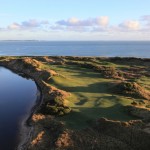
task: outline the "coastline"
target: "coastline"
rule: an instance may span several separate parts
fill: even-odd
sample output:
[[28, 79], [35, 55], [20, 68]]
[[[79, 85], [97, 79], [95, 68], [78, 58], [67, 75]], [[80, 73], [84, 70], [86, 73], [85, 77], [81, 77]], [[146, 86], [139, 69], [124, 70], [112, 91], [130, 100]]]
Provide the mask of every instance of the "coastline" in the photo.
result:
[[[37, 87], [39, 90], [40, 95], [38, 95], [37, 100], [35, 105], [31, 110], [28, 117], [22, 122], [22, 126], [21, 131], [23, 134], [21, 134], [21, 141], [19, 144], [17, 149], [20, 150], [26, 150], [29, 146], [33, 138], [32, 138], [35, 126], [35, 123], [33, 126], [32, 121], [33, 121], [32, 118], [34, 114], [36, 114], [37, 111], [41, 105], [42, 104], [47, 100], [47, 96], [51, 101], [58, 93], [63, 97], [65, 94], [67, 95], [68, 93], [65, 93], [65, 91], [60, 90], [56, 88], [50, 86], [40, 80], [41, 76], [48, 73], [48, 74], [48, 78], [46, 74], [46, 79], [44, 78], [46, 81], [49, 77], [50, 76], [55, 76], [55, 73], [51, 71], [52, 72], [45, 72], [45, 70], [39, 70], [33, 67], [29, 68], [23, 68], [24, 62], [18, 62], [14, 59], [11, 60], [2, 62], [0, 64], [1, 65], [15, 72], [15, 73], [19, 73], [20, 72], [28, 76], [29, 76], [29, 78], [33, 79], [37, 86]], [[116, 58], [118, 59], [133, 60], [131, 59], [138, 60], [146, 60], [150, 61], [150, 59], [136, 58]], [[92, 57], [68, 57], [68, 58], [73, 60], [76, 59], [85, 59], [85, 60], [90, 58]], [[113, 122], [103, 119], [105, 120], [100, 120], [105, 123], [107, 122], [109, 123], [111, 122], [112, 124], [116, 122], [115, 121]], [[32, 65], [32, 63], [39, 63], [35, 61], [36, 62], [32, 62], [28, 64]], [[24, 57], [22, 58], [27, 58], [32, 59], [32, 57]], [[99, 58], [102, 59], [111, 59], [109, 58]], [[62, 63], [60, 59], [60, 61], [55, 63]], [[69, 139], [70, 144], [71, 142], [71, 140]], [[54, 57], [56, 58], [61, 58], [59, 57]], [[68, 62], [66, 62], [69, 64], [72, 64]], [[80, 65], [84, 67], [84, 65], [81, 65], [80, 63]], [[117, 59], [115, 58], [110, 58], [113, 59]], [[37, 59], [41, 59], [40, 57]], [[49, 92], [51, 93], [49, 96]], [[74, 64], [74, 63], [75, 62], [71, 63]], [[139, 123], [138, 120], [137, 123]], [[34, 56], [33, 59], [35, 58]], [[134, 126], [134, 121], [133, 124]], [[63, 56], [62, 58], [64, 58]], [[21, 64], [18, 64], [19, 63]]]
[[33, 130], [33, 125], [32, 127], [31, 120], [33, 115], [37, 110], [42, 103], [43, 97], [42, 91], [40, 86], [38, 84], [36, 80], [28, 74], [26, 72], [22, 72], [21, 70], [21, 72], [13, 68], [3, 64], [3, 65], [1, 64], [0, 66], [2, 66], [12, 71], [13, 72], [26, 78], [26, 77], [34, 81], [37, 87], [37, 95], [36, 93], [37, 97], [34, 105], [31, 109], [30, 112], [28, 112], [21, 122], [20, 125], [19, 134], [18, 132], [19, 136], [19, 139], [17, 147], [16, 145], [16, 150], [23, 150], [27, 149], [27, 147], [31, 138]]
[[[25, 150], [28, 146], [31, 141], [30, 139], [31, 139], [34, 128], [32, 125], [32, 119], [33, 113], [34, 115], [42, 103], [44, 98], [43, 97], [43, 93], [44, 93], [48, 94], [46, 90], [49, 88], [52, 92], [54, 89], [54, 94], [56, 92], [61, 92], [61, 90], [58, 90], [54, 88], [49, 87], [45, 87], [47, 86], [45, 83], [41, 82], [40, 77], [39, 79], [40, 74], [39, 72], [32, 73], [31, 69], [26, 69], [26, 70], [22, 67], [23, 64], [20, 65], [22, 66], [16, 66], [18, 65], [16, 64], [12, 64], [6, 61], [7, 62], [0, 62], [0, 65], [6, 68], [7, 68], [12, 71], [19, 75], [21, 75], [23, 73], [24, 76], [25, 74], [25, 77], [29, 77], [31, 79], [36, 83], [38, 91], [40, 94], [37, 98], [37, 103], [33, 107], [26, 118], [25, 117], [21, 124], [21, 128], [20, 132], [24, 133], [20, 135], [20, 142], [17, 147], [17, 150]], [[53, 99], [53, 95], [52, 98], [50, 99]], [[39, 76], [36, 75], [38, 75], [39, 73]]]
[[20, 125], [19, 134], [19, 139], [17, 147], [16, 145], [16, 150], [26, 150], [28, 146], [32, 135], [33, 129], [33, 127], [31, 123], [32, 117], [33, 115], [38, 109], [42, 103], [43, 99], [43, 96], [41, 88], [37, 81], [35, 79], [25, 72], [21, 71], [19, 71], [13, 68], [3, 64], [4, 65], [0, 65], [1, 66], [5, 67], [6, 68], [19, 75], [22, 75], [23, 72], [23, 76], [27, 77], [28, 78], [29, 78], [34, 81], [37, 87], [37, 96], [36, 101], [34, 105], [31, 109], [29, 113], [27, 114], [26, 114], [25, 118], [21, 121]]
[[[26, 150], [29, 144], [30, 138], [31, 140], [33, 129], [34, 131], [31, 121], [32, 121], [32, 117], [33, 115], [37, 110], [41, 104], [42, 102], [42, 94], [39, 87], [37, 85], [37, 99], [34, 105], [30, 111], [26, 116], [22, 122], [21, 125], [19, 133], [20, 136], [18, 145], [17, 146], [16, 150]], [[34, 82], [36, 83], [35, 80]]]

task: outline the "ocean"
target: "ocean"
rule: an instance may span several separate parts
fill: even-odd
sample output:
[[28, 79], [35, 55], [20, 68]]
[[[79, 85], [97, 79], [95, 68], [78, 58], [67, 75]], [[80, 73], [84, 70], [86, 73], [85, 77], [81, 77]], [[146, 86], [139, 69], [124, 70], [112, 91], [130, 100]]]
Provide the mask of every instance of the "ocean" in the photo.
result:
[[0, 41], [0, 56], [43, 56], [47, 55], [52, 56], [92, 56], [111, 57], [133, 57], [146, 58], [150, 58], [150, 41]]

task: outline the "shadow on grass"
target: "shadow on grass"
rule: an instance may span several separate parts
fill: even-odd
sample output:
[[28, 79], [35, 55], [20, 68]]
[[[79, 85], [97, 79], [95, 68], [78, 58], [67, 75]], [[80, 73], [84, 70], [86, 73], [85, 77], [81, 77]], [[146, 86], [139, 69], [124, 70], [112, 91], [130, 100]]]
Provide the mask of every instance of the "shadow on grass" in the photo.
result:
[[118, 104], [114, 105], [115, 106], [105, 108], [97, 107], [90, 108], [86, 107], [77, 107], [71, 108], [74, 110], [71, 113], [65, 116], [58, 118], [59, 120], [64, 121], [67, 127], [75, 129], [80, 129], [84, 128], [88, 126], [88, 122], [91, 120], [96, 119], [103, 117], [114, 120], [126, 121], [131, 120], [136, 118], [134, 117], [132, 117], [127, 114], [124, 109], [122, 105]]
[[[60, 73], [61, 75], [61, 71], [63, 72], [70, 73], [73, 75], [71, 76], [78, 77], [88, 77], [92, 78], [90, 77], [94, 78], [97, 77], [95, 78], [103, 77], [100, 73], [93, 71], [93, 69], [86, 68], [76, 65], [66, 65], [62, 66], [58, 65], [60, 66], [55, 66], [55, 67], [51, 69], [53, 69]], [[72, 74], [73, 73], [75, 74]]]
[[126, 58], [115, 57], [113, 58], [112, 58], [109, 60], [108, 61], [115, 64], [120, 65], [127, 65], [132, 66], [130, 65], [141, 66], [150, 66], [150, 62], [149, 59], [145, 59], [135, 58], [130, 57]]
[[[71, 86], [71, 82], [70, 85], [65, 85], [65, 81], [62, 81], [64, 82], [64, 85], [60, 83], [55, 82], [55, 80], [51, 79], [49, 83], [53, 85], [62, 90], [64, 90], [68, 92], [78, 92], [93, 93], [105, 93], [107, 92], [109, 87], [111, 84], [112, 83], [104, 82], [99, 82], [91, 84], [88, 84], [88, 80], [87, 82], [87, 86], [81, 86], [77, 85]], [[68, 81], [66, 81], [66, 82], [70, 82]]]
[[109, 102], [114, 104], [119, 103], [119, 101], [120, 99], [116, 96], [111, 95], [109, 96], [95, 97], [97, 99], [92, 103], [94, 103], [94, 107], [98, 107], [102, 106], [103, 100], [105, 101], [108, 100]]
[[88, 101], [86, 97], [85, 99], [80, 100], [79, 102], [75, 103], [75, 105], [83, 105]]

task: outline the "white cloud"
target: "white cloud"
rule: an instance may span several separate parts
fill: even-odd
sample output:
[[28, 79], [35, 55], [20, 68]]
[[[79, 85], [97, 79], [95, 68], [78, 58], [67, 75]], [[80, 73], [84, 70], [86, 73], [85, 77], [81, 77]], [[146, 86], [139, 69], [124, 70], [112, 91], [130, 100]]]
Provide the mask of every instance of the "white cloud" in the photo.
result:
[[78, 18], [74, 17], [70, 18], [67, 20], [60, 20], [56, 22], [56, 24], [64, 26], [85, 26], [83, 27], [92, 26], [90, 27], [95, 26], [101, 26], [106, 27], [108, 25], [109, 21], [109, 20], [108, 16], [102, 16], [100, 17], [94, 18], [82, 19], [82, 20]]
[[12, 23], [12, 24], [8, 26], [8, 29], [16, 30], [20, 29], [21, 25], [20, 27], [20, 24], [16, 23]]
[[139, 21], [130, 20], [128, 21], [124, 21], [123, 23], [119, 24], [119, 28], [120, 27], [126, 30], [126, 29], [129, 30], [139, 30], [140, 29], [140, 25]]
[[79, 26], [64, 26], [56, 25], [52, 25], [52, 27], [51, 25], [49, 29], [52, 31], [67, 31], [70, 32], [68, 31], [75, 32], [87, 32], [91, 30], [87, 27]]
[[146, 26], [149, 26], [150, 28], [150, 15], [146, 15], [141, 17], [141, 21], [142, 21], [146, 22]]
[[13, 23], [7, 27], [8, 29], [13, 30], [22, 30], [31, 29], [35, 28], [40, 27], [43, 25], [45, 25], [49, 24], [49, 22], [44, 20], [45, 21], [38, 21], [34, 19], [30, 19], [32, 20], [24, 21], [21, 23], [20, 24], [15, 22], [16, 23]]
[[53, 25], [49, 27], [51, 28], [49, 29], [54, 30], [64, 30], [64, 27], [59, 25]]
[[66, 35], [70, 36], [71, 35], [73, 40], [73, 35], [75, 35], [80, 38], [82, 34], [83, 35], [87, 35], [82, 37], [86, 38], [85, 37], [91, 38], [95, 36], [104, 36], [112, 38], [112, 39], [116, 37], [117, 39], [120, 35], [121, 39], [129, 38], [128, 39], [135, 37], [136, 38], [146, 39], [149, 35], [150, 31], [150, 15], [147, 15], [140, 17], [139, 20], [127, 20], [121, 23], [115, 24], [117, 25], [109, 23], [109, 17], [107, 16], [103, 16], [84, 19], [81, 19], [74, 17], [64, 20], [57, 20], [59, 21], [49, 23], [47, 20], [39, 20], [33, 19], [25, 21], [19, 22], [21, 23], [15, 22], [11, 24], [6, 27], [0, 27], [0, 31], [2, 35], [3, 32], [3, 36], [7, 31], [7, 35], [10, 34], [17, 33], [21, 33], [25, 35], [36, 36], [36, 35], [40, 37], [40, 34], [44, 35], [48, 37], [49, 34], [57, 35], [59, 40], [60, 36], [62, 36], [62, 38]]
[[109, 23], [109, 17], [107, 16], [102, 16], [97, 18], [96, 19], [96, 23], [99, 25], [104, 27], [108, 25]]
[[80, 20], [77, 18], [73, 17], [68, 19], [68, 23], [71, 25], [76, 25], [80, 24]]
[[95, 31], [99, 32], [104, 31], [102, 32], [106, 31], [109, 23], [109, 17], [107, 16], [102, 16], [98, 17], [85, 19], [81, 19], [74, 17], [72, 17], [66, 20], [60, 20], [56, 22], [55, 21], [55, 25], [53, 25], [49, 28], [52, 30], [56, 30], [59, 31], [61, 30], [66, 31], [83, 32], [97, 32]]
[[150, 15], [145, 15], [141, 17], [141, 20], [146, 21], [150, 21]]
[[28, 20], [30, 21], [26, 21], [22, 22], [21, 26], [22, 28], [26, 28], [39, 27], [41, 23], [36, 20]]

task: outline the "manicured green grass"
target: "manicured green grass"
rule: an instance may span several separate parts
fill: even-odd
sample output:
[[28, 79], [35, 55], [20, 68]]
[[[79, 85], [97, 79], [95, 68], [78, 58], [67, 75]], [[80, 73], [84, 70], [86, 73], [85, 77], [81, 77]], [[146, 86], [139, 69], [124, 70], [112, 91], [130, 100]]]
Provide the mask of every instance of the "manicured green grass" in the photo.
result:
[[90, 69], [80, 68], [82, 67], [71, 65], [73, 66], [67, 65], [52, 65], [44, 67], [49, 67], [54, 70], [60, 74], [60, 76], [54, 76], [48, 83], [58, 88], [66, 91], [71, 93], [71, 95], [67, 100], [67, 106], [68, 104], [72, 108], [73, 112], [63, 117], [59, 118], [61, 120], [65, 122], [67, 126], [71, 127], [72, 128], [78, 128], [78, 129], [86, 126], [88, 121], [94, 119], [96, 119], [102, 117], [106, 117], [110, 119], [119, 120], [128, 120], [133, 119], [132, 117], [127, 115], [122, 106], [129, 105], [133, 100], [130, 98], [122, 96], [116, 95], [112, 95], [110, 91], [112, 84], [110, 83], [118, 81], [114, 79], [108, 79], [102, 78], [102, 76], [98, 73], [97, 73]]

